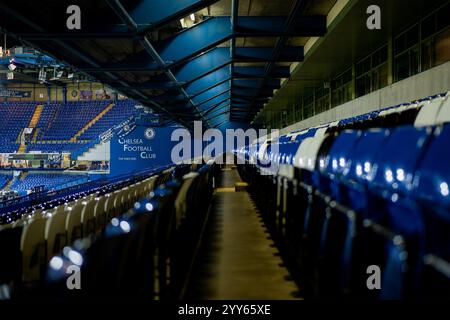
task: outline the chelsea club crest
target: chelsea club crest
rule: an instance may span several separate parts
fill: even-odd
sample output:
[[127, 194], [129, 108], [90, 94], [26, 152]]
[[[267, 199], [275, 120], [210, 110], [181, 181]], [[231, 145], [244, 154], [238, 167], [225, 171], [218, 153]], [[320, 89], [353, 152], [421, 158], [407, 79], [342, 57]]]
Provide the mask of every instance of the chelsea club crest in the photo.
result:
[[146, 129], [144, 134], [146, 139], [151, 140], [155, 137], [155, 130], [153, 128], [150, 128]]

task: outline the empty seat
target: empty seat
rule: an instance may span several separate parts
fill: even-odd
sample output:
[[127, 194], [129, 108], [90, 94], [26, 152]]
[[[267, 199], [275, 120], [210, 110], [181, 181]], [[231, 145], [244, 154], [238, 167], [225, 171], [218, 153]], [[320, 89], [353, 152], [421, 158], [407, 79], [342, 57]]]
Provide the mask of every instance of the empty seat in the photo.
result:
[[22, 255], [22, 280], [25, 282], [30, 282], [39, 281], [42, 277], [46, 263], [46, 254], [45, 231], [47, 220], [42, 217], [36, 217], [24, 225], [20, 242], [20, 244]]
[[68, 206], [67, 209], [66, 222], [67, 240], [69, 244], [74, 242], [76, 239], [80, 239], [82, 236], [82, 211], [84, 206], [83, 201], [77, 201], [74, 206]]
[[95, 207], [97, 203], [98, 199], [97, 198], [91, 199], [93, 198], [89, 198], [85, 201], [84, 205], [85, 204], [82, 210], [82, 216], [83, 230], [83, 237], [87, 237], [89, 235], [94, 233], [96, 228], [95, 223]]
[[106, 194], [106, 195], [101, 196], [98, 198], [94, 208], [94, 214], [96, 222], [96, 228], [99, 230], [103, 229], [106, 225], [106, 221], [107, 217], [105, 204], [110, 194]]
[[414, 126], [419, 127], [424, 127], [431, 126], [435, 125], [437, 121], [438, 115], [444, 102], [446, 98], [439, 97], [431, 101], [424, 103], [415, 121]]
[[450, 94], [448, 94], [446, 99], [442, 105], [439, 111], [439, 113], [436, 120], [436, 124], [440, 124], [449, 123], [450, 121]]
[[45, 237], [47, 244], [47, 258], [50, 259], [50, 257], [59, 252], [63, 247], [67, 245], [66, 223], [67, 213], [64, 205], [59, 205], [56, 209], [47, 220], [45, 231]]
[[415, 196], [421, 205], [421, 209], [424, 215], [425, 227], [426, 245], [424, 259], [425, 268], [422, 281], [423, 291], [423, 298], [432, 298], [441, 299], [450, 297], [450, 271], [449, 267], [450, 261], [450, 251], [449, 247], [450, 237], [450, 195], [449, 191], [450, 179], [450, 150], [448, 147], [450, 143], [450, 125], [435, 130], [433, 138], [427, 151], [416, 173], [415, 180]]

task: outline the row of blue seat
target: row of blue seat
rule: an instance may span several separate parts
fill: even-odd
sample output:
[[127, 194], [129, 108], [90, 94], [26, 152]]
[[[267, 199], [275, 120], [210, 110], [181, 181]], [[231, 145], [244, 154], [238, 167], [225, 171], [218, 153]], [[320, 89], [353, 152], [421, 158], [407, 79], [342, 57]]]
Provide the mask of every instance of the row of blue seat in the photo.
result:
[[23, 179], [16, 179], [9, 188], [20, 193], [18, 194], [25, 194], [34, 188], [40, 186], [44, 186], [45, 190], [58, 190], [62, 188], [67, 187], [74, 184], [79, 184], [87, 182], [89, 179], [87, 175], [77, 174], [51, 173], [30, 173]]
[[[314, 128], [282, 137], [277, 141], [271, 141], [239, 150], [236, 154], [247, 163], [241, 169], [243, 175], [256, 186], [254, 192], [270, 224], [282, 243], [289, 248], [298, 263], [302, 280], [308, 289], [309, 297], [359, 297], [393, 299], [425, 297], [450, 297], [450, 254], [448, 236], [450, 229], [450, 124], [441, 123], [436, 125], [420, 126], [416, 123], [397, 127], [345, 130], [347, 126], [331, 125]], [[383, 273], [382, 291], [369, 293], [365, 285], [367, 267], [374, 264], [380, 266]], [[317, 279], [313, 284], [307, 279]]]

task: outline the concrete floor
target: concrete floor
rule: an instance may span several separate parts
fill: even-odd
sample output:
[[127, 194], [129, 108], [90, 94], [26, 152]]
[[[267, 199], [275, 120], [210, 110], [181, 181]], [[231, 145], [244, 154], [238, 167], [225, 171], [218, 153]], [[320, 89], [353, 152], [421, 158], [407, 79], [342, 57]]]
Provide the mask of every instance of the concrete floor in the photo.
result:
[[186, 299], [201, 300], [205, 299], [214, 300], [230, 299], [243, 300], [280, 300], [295, 299], [293, 295], [298, 289], [294, 282], [286, 280], [289, 274], [270, 239], [258, 214], [254, 204], [247, 192], [233, 192], [235, 183], [241, 180], [236, 170], [229, 167], [222, 171], [223, 177], [219, 191], [214, 194], [212, 208], [197, 258], [195, 262], [185, 297]]

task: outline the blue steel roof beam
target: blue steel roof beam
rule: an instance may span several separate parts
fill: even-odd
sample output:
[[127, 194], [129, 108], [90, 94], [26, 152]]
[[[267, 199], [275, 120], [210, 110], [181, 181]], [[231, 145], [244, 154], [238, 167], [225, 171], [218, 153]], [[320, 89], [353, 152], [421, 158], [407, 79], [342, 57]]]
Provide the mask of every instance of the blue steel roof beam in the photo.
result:
[[250, 16], [240, 17], [236, 27], [236, 36], [241, 37], [319, 37], [323, 36], [327, 30], [327, 18], [323, 15], [317, 15], [313, 16], [298, 16], [289, 30], [284, 29], [288, 19], [284, 16], [271, 16], [267, 17], [261, 16]]
[[223, 84], [212, 89], [194, 98], [191, 97], [194, 101], [196, 103], [199, 105], [206, 101], [208, 101], [208, 99], [211, 99], [218, 95], [220, 95], [230, 89], [229, 83], [223, 83]]
[[[232, 30], [231, 18], [226, 16], [219, 17], [211, 17], [204, 20], [191, 28], [185, 29], [168, 39], [155, 44], [155, 47], [163, 59], [167, 61], [173, 61], [172, 67], [188, 60], [202, 53], [215, 47], [220, 44], [237, 36]], [[272, 21], [276, 26], [281, 21], [285, 21], [287, 18], [279, 17], [238, 17], [237, 20], [245, 19], [250, 23], [262, 23], [267, 24], [272, 28]], [[273, 30], [272, 36], [295, 36], [295, 34], [287, 34], [285, 30]], [[251, 37], [254, 36], [250, 33], [244, 36]], [[183, 47], [183, 50], [178, 49]], [[264, 36], [267, 37], [266, 33]]]
[[273, 90], [269, 88], [268, 89], [252, 88], [244, 88], [246, 89], [239, 88], [235, 88], [234, 87], [233, 92], [237, 96], [244, 96], [252, 98], [259, 93], [259, 97], [263, 97], [265, 98], [273, 95]]
[[184, 95], [180, 94], [174, 94], [174, 93], [169, 91], [163, 94], [157, 96], [153, 96], [150, 98], [157, 102], [170, 104], [171, 103], [184, 102], [186, 101], [186, 97]]
[[216, 121], [213, 122], [213, 126], [218, 129], [219, 128], [229, 121], [230, 120], [226, 119], [224, 120], [219, 122], [218, 120], [216, 124]]
[[231, 31], [229, 18], [217, 17], [211, 17], [190, 28], [185, 29], [168, 39], [157, 43], [155, 47], [162, 58], [166, 61], [172, 61], [174, 62], [167, 67], [173, 68], [175, 66], [185, 62], [231, 39], [233, 35]]
[[[164, 61], [155, 49], [147, 38], [144, 38], [144, 39], [140, 41], [144, 48], [152, 57], [162, 68], [166, 69], [165, 73], [170, 80], [175, 83], [178, 83], [178, 81], [171, 71], [171, 70], [167, 68]], [[189, 96], [185, 89], [180, 86], [179, 90], [185, 97], [192, 106], [197, 114], [201, 115], [200, 111], [197, 106]], [[208, 123], [205, 124], [208, 125]]]
[[214, 127], [218, 129], [219, 127], [224, 125], [224, 124], [229, 122], [229, 119], [226, 117], [222, 118], [225, 119], [223, 121], [221, 117], [216, 120], [212, 121]]
[[[270, 16], [266, 17], [246, 16], [238, 17], [237, 12], [238, 5], [234, 6], [235, 10], [232, 2], [231, 30], [233, 30], [234, 37], [279, 37], [283, 36], [298, 37], [318, 37], [323, 36], [326, 32], [326, 16], [306, 16], [298, 17], [293, 26], [290, 32], [285, 32], [283, 28], [286, 20], [285, 16]], [[148, 26], [144, 16], [141, 23], [137, 23], [136, 26], [138, 31], [130, 32], [128, 27], [133, 26], [131, 23], [127, 26], [121, 25], [97, 26], [93, 26], [70, 32], [23, 32], [15, 34], [25, 40], [66, 40], [89, 39], [134, 39], [138, 40], [144, 37], [146, 33], [145, 29], [149, 30], [154, 30], [158, 28]], [[164, 2], [167, 4], [174, 4], [179, 6], [179, 1]], [[179, 19], [185, 17], [189, 14], [184, 15], [178, 15]], [[176, 19], [171, 18], [170, 21], [176, 21]], [[143, 14], [149, 15], [149, 11]], [[218, 19], [223, 17], [214, 17]], [[237, 23], [237, 17], [240, 19]], [[190, 13], [196, 12], [192, 10]], [[206, 7], [206, 4], [201, 7]]]
[[[239, 78], [244, 79], [256, 79], [264, 77], [264, 67], [234, 67], [234, 77], [235, 79]], [[270, 75], [273, 78], [286, 78], [290, 77], [290, 68], [282, 66], [275, 66]]]
[[[190, 95], [192, 99], [199, 96], [200, 95], [209, 91], [221, 85], [230, 81], [231, 79], [231, 77], [228, 77], [221, 81], [216, 83], [213, 82], [214, 84], [210, 86], [203, 89], [202, 90]], [[187, 90], [188, 92], [190, 91], [188, 90]]]
[[[234, 79], [232, 83], [233, 88], [258, 88], [259, 84], [257, 80], [255, 79]], [[269, 79], [266, 83], [265, 88], [278, 89], [281, 87], [281, 80], [279, 79]]]
[[223, 115], [231, 113], [230, 112], [230, 110], [225, 110], [227, 111], [224, 111], [210, 118], [208, 118], [208, 121], [212, 121], [212, 120], [217, 118]]
[[213, 107], [215, 107], [225, 102], [230, 102], [230, 95], [228, 94], [221, 98], [218, 98], [208, 103], [203, 106], [202, 113], [206, 112], [209, 110]]
[[[224, 68], [233, 62], [229, 56], [229, 49], [225, 47], [220, 47], [209, 51], [191, 60], [190, 61], [171, 70], [179, 81], [183, 81], [188, 84], [198, 80], [208, 75]], [[255, 62], [266, 61], [271, 58], [271, 52], [272, 48], [258, 47], [248, 49], [244, 48], [236, 48], [240, 56], [234, 58], [234, 62]], [[252, 77], [257, 76], [262, 77], [264, 70], [262, 67], [232, 67], [234, 77]], [[290, 62], [302, 60], [303, 56], [303, 49], [300, 47], [291, 47], [283, 50], [283, 59]], [[289, 67], [280, 67], [274, 69], [273, 76], [281, 78], [289, 75]]]
[[[154, 60], [158, 63], [160, 67], [166, 70], [165, 73], [170, 80], [175, 83], [178, 83], [178, 81], [167, 66], [166, 67], [165, 61], [155, 49], [148, 39], [145, 37], [139, 41], [144, 48]], [[137, 31], [137, 24], [124, 8], [119, 0], [107, 0], [108, 3], [115, 12], [133, 31]], [[186, 98], [193, 108], [197, 114], [200, 114], [200, 111], [193, 101], [189, 97], [186, 91], [180, 86], [180, 91]], [[208, 123], [205, 124], [208, 125]]]
[[223, 114], [224, 111], [226, 111], [230, 112], [231, 108], [230, 110], [230, 104], [226, 104], [228, 105], [223, 105], [221, 108], [217, 109], [212, 113], [211, 113], [206, 117], [211, 118], [220, 114]]
[[194, 81], [198, 79], [223, 68], [231, 63], [231, 59], [228, 48], [215, 48], [204, 53], [190, 60], [171, 69], [172, 71], [179, 81], [190, 82]]
[[[174, 1], [160, 0], [142, 0], [138, 5], [131, 10], [131, 16], [135, 22], [136, 20], [140, 26], [138, 32], [139, 35], [144, 35], [151, 31], [155, 30], [173, 21], [186, 17], [190, 14], [201, 10], [221, 0], [178, 0]], [[146, 25], [145, 27], [141, 27], [141, 25]]]
[[188, 85], [200, 80], [206, 77], [211, 74], [221, 71], [223, 68], [227, 68], [231, 63], [231, 59], [230, 61], [221, 65], [219, 65], [211, 69], [210, 69], [202, 74], [190, 79], [185, 81], [185, 84]]
[[198, 104], [198, 106], [203, 108], [204, 109], [206, 105], [206, 109], [215, 103], [219, 102], [217, 101], [222, 101], [230, 98], [230, 93], [231, 89], [228, 89], [224, 91], [202, 102], [203, 103]]
[[103, 83], [115, 88], [115, 89], [120, 90], [126, 88], [130, 88], [142, 90], [165, 90], [172, 89], [174, 90], [178, 88], [178, 87], [183, 84], [176, 84], [171, 82], [157, 83], [151, 82], [133, 83], [129, 83], [129, 86], [125, 87], [118, 83], [109, 81], [102, 81]]
[[219, 129], [220, 128], [228, 122], [230, 121], [227, 120], [225, 120], [217, 124], [214, 124], [215, 128]]
[[[297, 0], [292, 8], [286, 21], [284, 26], [284, 30], [287, 34], [291, 31], [295, 21], [298, 17], [300, 12], [304, 9], [308, 0]], [[278, 57], [280, 52], [285, 45], [288, 41], [289, 37], [283, 36], [278, 38], [273, 52], [274, 61]], [[272, 71], [274, 67], [275, 63], [271, 61], [265, 65], [264, 77], [261, 81], [260, 88], [262, 89], [269, 75]], [[249, 108], [249, 115], [252, 108], [253, 106]]]
[[217, 111], [215, 110], [220, 110], [226, 107], [230, 107], [230, 101], [231, 100], [227, 99], [211, 107], [202, 114], [205, 115], [215, 112]]
[[[9, 8], [5, 5], [0, 3], [0, 8], [5, 12], [27, 25], [33, 29], [38, 32], [44, 33], [47, 31], [42, 28], [19, 13]], [[92, 58], [82, 53], [68, 45], [60, 40], [55, 40], [55, 42], [70, 53], [94, 67], [99, 67], [99, 64]], [[18, 40], [32, 47], [38, 48], [42, 48], [42, 45], [37, 44], [32, 41], [21, 39], [12, 33], [9, 35], [14, 37]], [[118, 77], [109, 72], [105, 72], [106, 75], [112, 79], [117, 81], [124, 86], [129, 86], [129, 84]], [[133, 95], [138, 101], [148, 98], [140, 92], [136, 90], [132, 91]], [[151, 103], [155, 108], [164, 114], [171, 116], [166, 110], [156, 103]], [[184, 123], [183, 119], [177, 119], [181, 123], [183, 123], [189, 127], [189, 123]], [[43, 52], [49, 51], [44, 48]], [[67, 64], [71, 64], [66, 61]]]
[[229, 87], [227, 87], [227, 89], [221, 92], [214, 94], [213, 96], [206, 99], [198, 103], [198, 105], [199, 107], [204, 105], [211, 101], [217, 100], [217, 98], [222, 97], [222, 96], [231, 92], [231, 88]]
[[273, 55], [273, 47], [240, 47], [236, 49], [234, 60], [240, 62], [300, 62], [304, 60], [304, 51], [303, 47], [284, 47], [279, 50], [279, 54], [275, 58]]
[[229, 112], [230, 112], [231, 108], [230, 110], [230, 105], [228, 104], [229, 105], [225, 105], [221, 108], [217, 110], [215, 111], [217, 112], [212, 113], [207, 116], [209, 118], [213, 118], [219, 115], [223, 115], [224, 113], [224, 111]]

